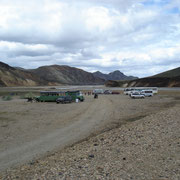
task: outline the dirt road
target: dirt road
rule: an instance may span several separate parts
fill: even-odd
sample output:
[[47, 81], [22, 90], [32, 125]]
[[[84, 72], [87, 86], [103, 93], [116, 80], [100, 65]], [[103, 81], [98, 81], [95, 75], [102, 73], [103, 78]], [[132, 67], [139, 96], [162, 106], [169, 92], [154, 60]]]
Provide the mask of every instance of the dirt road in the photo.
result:
[[47, 103], [29, 103], [17, 98], [8, 102], [0, 101], [0, 172], [10, 167], [25, 163], [27, 161], [32, 160], [44, 155], [50, 151], [60, 150], [66, 146], [82, 140], [95, 133], [106, 130], [118, 125], [132, 121], [136, 119], [141, 118], [151, 113], [167, 107], [167, 106], [172, 105], [172, 99], [165, 96], [155, 96], [151, 98], [133, 100], [126, 96], [122, 95], [102, 95], [96, 100], [91, 96], [86, 96], [86, 101], [82, 103], [63, 104]]

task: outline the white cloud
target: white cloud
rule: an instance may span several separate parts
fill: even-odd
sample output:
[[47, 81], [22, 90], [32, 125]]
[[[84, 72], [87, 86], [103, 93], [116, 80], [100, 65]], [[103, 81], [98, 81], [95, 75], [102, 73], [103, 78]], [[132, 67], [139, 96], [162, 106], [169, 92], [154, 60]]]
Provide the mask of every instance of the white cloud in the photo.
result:
[[60, 0], [33, 0], [29, 1], [17, 0], [12, 1], [8, 0], [0, 0], [0, 50], [1, 60], [13, 66], [19, 66], [27, 68], [35, 68], [42, 65], [59, 64], [64, 64], [76, 67], [83, 68], [84, 70], [93, 71], [99, 70], [103, 72], [109, 72], [118, 69], [128, 75], [141, 76], [139, 77], [147, 76], [180, 66], [179, 52], [180, 36], [180, 4], [178, 0], [170, 1], [156, 0], [152, 1], [144, 0], [111, 0], [113, 1], [106, 0]]
[[109, 14], [109, 12], [107, 8], [101, 7], [95, 7], [88, 9], [84, 14], [87, 16], [86, 21], [87, 26], [90, 31], [95, 29], [96, 32], [96, 29], [100, 31], [100, 32], [110, 29], [112, 25], [111, 18]]

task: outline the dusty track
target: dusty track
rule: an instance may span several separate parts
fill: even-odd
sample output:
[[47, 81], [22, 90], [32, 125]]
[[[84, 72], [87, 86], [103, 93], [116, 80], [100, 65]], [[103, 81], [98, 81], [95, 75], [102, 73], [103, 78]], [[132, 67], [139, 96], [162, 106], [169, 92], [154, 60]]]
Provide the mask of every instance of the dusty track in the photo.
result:
[[[109, 103], [108, 99], [103, 99], [101, 103], [99, 102], [101, 101], [96, 101], [93, 103], [86, 105], [88, 106], [83, 109], [82, 113], [80, 108], [78, 114], [74, 113], [73, 117], [71, 113], [66, 112], [64, 119], [65, 120], [70, 118], [74, 121], [70, 124], [61, 125], [55, 129], [27, 142], [24, 141], [23, 143], [15, 144], [13, 142], [13, 146], [9, 144], [6, 151], [0, 152], [0, 168], [1, 170], [15, 164], [29, 160], [39, 155], [55, 149], [58, 148], [56, 147], [61, 148], [72, 143], [82, 139], [86, 137], [92, 133], [95, 128], [97, 128], [101, 122], [102, 121], [107, 121], [110, 109], [106, 110], [105, 106], [109, 104]], [[60, 107], [62, 105], [55, 105]], [[64, 106], [69, 106], [68, 104]]]
[[44, 155], [50, 151], [62, 149], [66, 146], [82, 140], [95, 133], [97, 133], [134, 120], [137, 118], [143, 117], [153, 112], [158, 111], [173, 102], [171, 98], [156, 96], [152, 98], [133, 100], [126, 96], [121, 95], [108, 96], [104, 95], [95, 101], [92, 96], [86, 97], [86, 101], [82, 103], [64, 104], [66, 105], [58, 105], [54, 103], [28, 103], [23, 100], [16, 99], [9, 102], [0, 101], [0, 145], [0, 171], [4, 170], [10, 167], [17, 165]]

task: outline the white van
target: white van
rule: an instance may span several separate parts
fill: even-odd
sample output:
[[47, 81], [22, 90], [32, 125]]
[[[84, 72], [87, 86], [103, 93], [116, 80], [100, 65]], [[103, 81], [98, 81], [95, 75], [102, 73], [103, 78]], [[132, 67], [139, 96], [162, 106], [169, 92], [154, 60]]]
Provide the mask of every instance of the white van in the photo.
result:
[[104, 90], [102, 89], [94, 89], [93, 92], [93, 94], [103, 94], [104, 92]]
[[153, 96], [153, 90], [142, 90], [141, 93], [142, 94], [147, 97], [149, 97]]
[[153, 87], [152, 89], [154, 94], [157, 94], [158, 92], [158, 88], [157, 87]]
[[139, 89], [144, 90], [152, 90], [153, 92], [153, 94], [157, 94], [158, 92], [158, 88], [156, 87], [139, 87]]
[[136, 90], [133, 88], [126, 88], [125, 87], [124, 92], [125, 95], [129, 95], [133, 92], [132, 91]]

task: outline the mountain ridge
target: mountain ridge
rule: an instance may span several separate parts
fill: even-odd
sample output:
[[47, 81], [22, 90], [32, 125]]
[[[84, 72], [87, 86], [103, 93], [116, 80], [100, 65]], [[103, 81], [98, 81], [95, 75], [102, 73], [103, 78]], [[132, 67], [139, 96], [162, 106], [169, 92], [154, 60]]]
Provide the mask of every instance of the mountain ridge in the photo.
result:
[[[81, 69], [64, 65], [61, 66], [59, 65], [42, 66], [36, 69], [24, 69], [20, 67], [12, 67], [7, 64], [0, 61], [0, 86], [39, 86], [48, 85], [46, 86], [55, 85], [101, 85], [105, 84], [106, 86], [117, 87], [137, 87], [142, 86], [173, 87], [180, 87], [180, 67], [164, 72], [160, 73], [156, 75], [144, 78], [137, 79], [137, 77], [131, 76], [127, 76], [118, 70], [115, 71], [108, 74], [104, 74], [99, 71], [93, 73], [87, 72]], [[130, 80], [127, 78], [136, 78]], [[119, 80], [113, 80], [117, 78]]]
[[94, 76], [93, 74], [80, 69], [68, 66], [53, 65], [49, 66], [42, 66], [36, 69], [25, 69], [18, 67], [12, 67], [5, 63], [1, 62], [0, 63], [0, 86], [33, 86], [54, 85], [60, 85], [64, 84], [71, 85], [89, 85], [104, 84], [105, 80]]
[[111, 80], [106, 82], [105, 85], [111, 87], [146, 87], [180, 87], [180, 67], [177, 68], [173, 69], [172, 69], [168, 71], [163, 72], [156, 75], [144, 78], [136, 79], [137, 80], [121, 81], [113, 81]]
[[138, 79], [138, 77], [130, 76], [126, 76], [125, 74], [118, 70], [116, 70], [107, 74], [102, 73], [99, 71], [97, 71], [93, 73], [95, 75], [93, 76], [99, 77], [106, 80], [106, 81], [109, 80], [129, 80]]
[[90, 73], [78, 68], [72, 67], [65, 65], [62, 66], [58, 65], [52, 65], [48, 66], [42, 66], [36, 69], [30, 71], [32, 72], [39, 76], [41, 78], [42, 78], [47, 81], [56, 82], [63, 84], [75, 84], [80, 85], [97, 84], [104, 84], [105, 81], [103, 79], [96, 77], [94, 77], [92, 73]]

